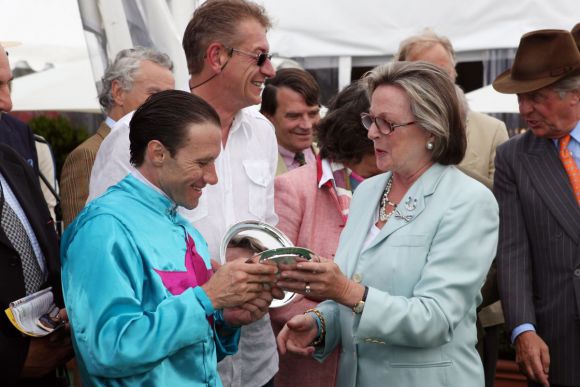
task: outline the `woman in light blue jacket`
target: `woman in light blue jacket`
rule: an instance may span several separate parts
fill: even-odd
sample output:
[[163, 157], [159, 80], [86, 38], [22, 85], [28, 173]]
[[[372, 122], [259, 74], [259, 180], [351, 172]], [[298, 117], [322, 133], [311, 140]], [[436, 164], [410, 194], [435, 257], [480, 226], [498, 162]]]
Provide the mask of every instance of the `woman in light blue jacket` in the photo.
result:
[[498, 232], [498, 206], [490, 190], [455, 168], [464, 156], [466, 144], [464, 125], [454, 86], [446, 74], [435, 66], [420, 62], [389, 63], [371, 71], [366, 77], [371, 103], [370, 111], [360, 117], [374, 143], [378, 168], [387, 172], [367, 180], [359, 186], [351, 204], [348, 222], [341, 237], [335, 261], [299, 263], [296, 269], [283, 271], [278, 286], [323, 300], [317, 307], [291, 319], [278, 336], [279, 351], [313, 356], [322, 361], [336, 346], [341, 345], [338, 386], [436, 386], [476, 387], [484, 385], [482, 364], [476, 349], [476, 307], [481, 301], [480, 290], [496, 251]]

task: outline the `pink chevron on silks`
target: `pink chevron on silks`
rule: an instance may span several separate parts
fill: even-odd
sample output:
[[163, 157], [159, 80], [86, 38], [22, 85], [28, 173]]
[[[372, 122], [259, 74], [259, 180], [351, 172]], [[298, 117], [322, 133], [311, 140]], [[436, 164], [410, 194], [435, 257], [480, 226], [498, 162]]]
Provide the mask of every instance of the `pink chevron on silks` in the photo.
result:
[[203, 285], [211, 277], [212, 271], [208, 270], [203, 259], [196, 250], [194, 242], [190, 235], [186, 233], [186, 246], [185, 263], [186, 271], [165, 271], [154, 269], [159, 275], [164, 285], [172, 295], [179, 295], [189, 288]]

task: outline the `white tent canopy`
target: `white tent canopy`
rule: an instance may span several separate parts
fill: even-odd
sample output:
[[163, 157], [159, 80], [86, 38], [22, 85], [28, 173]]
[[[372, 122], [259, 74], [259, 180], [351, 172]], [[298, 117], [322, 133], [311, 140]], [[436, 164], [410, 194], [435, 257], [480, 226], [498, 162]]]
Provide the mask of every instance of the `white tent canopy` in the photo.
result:
[[516, 94], [503, 94], [495, 91], [491, 85], [488, 85], [481, 88], [465, 94], [471, 110], [486, 113], [519, 113], [517, 98]]
[[15, 111], [33, 111], [37, 110], [46, 111], [73, 111], [99, 113], [101, 108], [97, 101], [97, 94], [91, 71], [91, 63], [87, 58], [71, 62], [61, 63], [50, 69], [16, 78], [12, 85], [12, 98]]
[[261, 0], [275, 24], [269, 37], [272, 50], [281, 55], [291, 57], [349, 56], [355, 57], [391, 55], [396, 52], [400, 41], [428, 27], [449, 38], [458, 52], [517, 47], [520, 37], [528, 31], [544, 28], [554, 28], [571, 29], [580, 19], [580, 8], [578, 0], [539, 1], [535, 0], [484, 0], [466, 3], [458, 0], [412, 0], [393, 2], [378, 0], [355, 1], [349, 0], [294, 0], [290, 1]]
[[[517, 47], [521, 35], [531, 30], [543, 28], [558, 28], [569, 29], [580, 20], [580, 8], [577, 0], [556, 0], [548, 2], [533, 0], [484, 0], [467, 4], [458, 0], [409, 0], [405, 2], [334, 0], [305, 1], [255, 0], [264, 5], [274, 24], [269, 36], [271, 51], [281, 56], [304, 58], [306, 68], [325, 67], [338, 68], [339, 88], [350, 82], [351, 66], [371, 66], [384, 62], [396, 51], [401, 40], [427, 27], [450, 38], [458, 54], [458, 61], [485, 59], [489, 49]], [[106, 35], [100, 42], [105, 44], [109, 59], [128, 43], [127, 34], [130, 28], [122, 23], [132, 17], [143, 23], [142, 27], [150, 42], [170, 55], [176, 63], [175, 75], [178, 87], [183, 88], [188, 77], [181, 47], [181, 38], [186, 24], [199, 0], [0, 0], [0, 8], [3, 17], [0, 26], [0, 41], [21, 41], [21, 46], [10, 49], [12, 65], [19, 60], [26, 60], [36, 69], [44, 68], [48, 61], [58, 70], [65, 63], [82, 63], [89, 56], [92, 64], [92, 76], [83, 65], [77, 75], [98, 81], [106, 64], [94, 48], [96, 41], [86, 33], [86, 43], [78, 4], [82, 6], [85, 28], [104, 30]], [[58, 104], [51, 90], [39, 91], [32, 90], [21, 96], [31, 104], [19, 99], [15, 103], [15, 108], [20, 110], [20, 104], [34, 110], [41, 105], [32, 105], [33, 98], [38, 101], [43, 97], [42, 109]], [[79, 100], [93, 100], [95, 104], [89, 109], [98, 109], [94, 87], [85, 89], [84, 96], [69, 92], [63, 97], [70, 105], [70, 110], [75, 110]], [[72, 87], [83, 82], [72, 76], [72, 72], [61, 80], [62, 88], [68, 83]], [[53, 76], [54, 72], [45, 71], [44, 76]], [[90, 56], [86, 44], [91, 46]]]
[[339, 90], [350, 82], [352, 67], [375, 66], [388, 60], [397, 52], [399, 43], [404, 39], [419, 32], [427, 27], [450, 39], [456, 51], [458, 62], [486, 60], [491, 49], [517, 48], [521, 36], [528, 31], [547, 28], [571, 29], [580, 19], [580, 8], [577, 0], [558, 0], [547, 2], [540, 2], [536, 0], [485, 0], [467, 3], [457, 0], [432, 1], [428, 0], [410, 0], [402, 2], [386, 2], [382, 0], [366, 0], [362, 2], [347, 0], [295, 0], [291, 1], [261, 0], [275, 23], [269, 37], [271, 48], [274, 53], [287, 57], [302, 57], [304, 65], [308, 68], [338, 67]]
[[78, 6], [75, 0], [0, 0], [0, 11], [2, 15], [0, 26], [0, 41], [15, 41], [19, 44], [9, 48], [9, 59], [12, 66], [23, 60], [38, 72], [17, 78], [13, 81], [12, 94], [14, 109], [22, 111], [50, 110], [100, 112], [100, 107], [97, 100], [97, 93], [86, 46]]

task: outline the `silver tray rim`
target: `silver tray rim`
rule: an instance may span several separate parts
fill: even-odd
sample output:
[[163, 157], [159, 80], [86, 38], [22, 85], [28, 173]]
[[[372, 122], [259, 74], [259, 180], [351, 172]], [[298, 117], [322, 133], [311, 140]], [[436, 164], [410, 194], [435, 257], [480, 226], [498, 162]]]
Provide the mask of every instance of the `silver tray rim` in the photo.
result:
[[[263, 222], [255, 220], [247, 220], [236, 223], [229, 228], [222, 239], [220, 246], [220, 256], [221, 262], [225, 262], [226, 252], [227, 246], [232, 238], [240, 232], [245, 231], [259, 231], [264, 232], [281, 243], [282, 247], [295, 247], [289, 238], [281, 231], [275, 227]], [[274, 299], [269, 306], [272, 309], [283, 307], [293, 302], [296, 294], [292, 292], [285, 292], [285, 296], [282, 300]]]

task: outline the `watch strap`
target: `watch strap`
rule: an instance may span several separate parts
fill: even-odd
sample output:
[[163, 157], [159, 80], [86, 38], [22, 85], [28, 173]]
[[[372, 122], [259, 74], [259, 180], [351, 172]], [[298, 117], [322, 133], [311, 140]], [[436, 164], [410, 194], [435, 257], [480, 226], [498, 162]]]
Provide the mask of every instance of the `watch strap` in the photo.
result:
[[366, 302], [367, 296], [368, 296], [369, 288], [368, 286], [365, 286], [364, 293], [362, 299], [362, 301]]
[[353, 312], [357, 314], [361, 314], [364, 308], [364, 307], [368, 293], [369, 288], [367, 287], [369, 286], [365, 286], [365, 287], [362, 299], [355, 304], [352, 308]]

